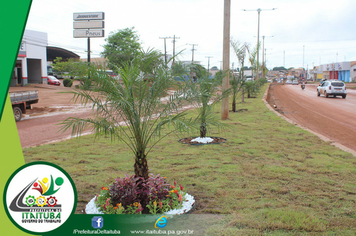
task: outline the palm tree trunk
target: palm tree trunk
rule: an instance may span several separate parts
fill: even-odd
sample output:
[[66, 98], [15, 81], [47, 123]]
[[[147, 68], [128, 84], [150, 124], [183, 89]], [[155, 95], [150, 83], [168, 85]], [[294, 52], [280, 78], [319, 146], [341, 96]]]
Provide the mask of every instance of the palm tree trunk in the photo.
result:
[[241, 103], [244, 103], [244, 86], [242, 89], [242, 98]]
[[148, 175], [149, 173], [148, 164], [147, 162], [146, 155], [142, 154], [143, 155], [136, 155], [134, 167], [135, 172], [135, 176], [137, 177], [141, 177], [145, 179], [146, 181], [149, 177]]
[[232, 111], [235, 112], [236, 112], [236, 95], [234, 91], [233, 96], [232, 107]]
[[200, 126], [200, 137], [202, 138], [206, 137], [206, 124], [204, 123], [203, 122]]

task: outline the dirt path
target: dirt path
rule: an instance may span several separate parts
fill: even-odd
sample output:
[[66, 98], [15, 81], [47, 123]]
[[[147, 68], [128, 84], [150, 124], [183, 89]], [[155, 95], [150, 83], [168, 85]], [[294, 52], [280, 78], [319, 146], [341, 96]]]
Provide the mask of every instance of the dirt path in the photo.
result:
[[276, 85], [272, 84], [268, 95], [267, 100], [272, 107], [281, 114], [298, 124], [312, 131], [328, 138], [333, 142], [339, 143], [352, 150], [356, 153], [356, 91], [349, 89], [346, 100], [339, 97], [333, 98], [317, 97], [316, 89], [316, 85], [307, 85], [305, 91], [301, 90], [300, 86], [292, 85]]
[[39, 84], [37, 85], [29, 85], [25, 87], [10, 87], [9, 92], [20, 91], [37, 90], [39, 93], [39, 101], [37, 104], [33, 104], [31, 110], [27, 110], [27, 113], [20, 122], [16, 122], [22, 148], [35, 146], [66, 139], [71, 137], [71, 131], [69, 130], [63, 133], [61, 132], [59, 123], [69, 117], [87, 118], [93, 115], [92, 114], [90, 106], [85, 107], [74, 103], [75, 102], [70, 100], [73, 98], [73, 94], [69, 93], [74, 89], [61, 86]]

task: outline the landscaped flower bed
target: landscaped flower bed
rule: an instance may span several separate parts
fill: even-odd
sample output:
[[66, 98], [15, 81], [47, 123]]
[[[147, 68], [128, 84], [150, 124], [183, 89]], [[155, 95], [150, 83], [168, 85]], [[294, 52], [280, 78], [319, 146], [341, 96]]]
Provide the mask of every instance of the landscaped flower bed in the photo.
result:
[[[149, 178], [145, 181], [143, 178], [132, 176], [128, 176], [116, 179], [115, 182], [106, 187], [102, 187], [101, 192], [88, 205], [86, 211], [87, 214], [95, 214], [99, 213], [110, 214], [140, 214], [144, 213], [149, 214], [160, 214], [183, 208], [185, 213], [191, 209], [194, 203], [194, 198], [185, 192], [182, 185], [177, 186], [177, 184], [174, 180], [174, 186], [167, 183], [166, 178], [159, 175], [150, 174]], [[189, 202], [187, 207], [185, 203]]]

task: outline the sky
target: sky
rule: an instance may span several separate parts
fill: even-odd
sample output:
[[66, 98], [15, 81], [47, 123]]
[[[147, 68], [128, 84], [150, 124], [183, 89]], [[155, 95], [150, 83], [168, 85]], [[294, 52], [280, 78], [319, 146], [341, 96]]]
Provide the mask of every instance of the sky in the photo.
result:
[[[204, 66], [216, 66], [220, 69], [222, 65], [224, 0], [74, 0], [33, 0], [27, 23], [26, 29], [46, 32], [48, 37], [48, 45], [61, 47], [76, 53], [82, 58], [86, 58], [87, 39], [79, 38], [73, 38], [73, 13], [82, 12], [105, 12], [105, 38], [91, 38], [91, 58], [99, 57], [105, 43], [105, 39], [109, 34], [121, 29], [133, 27], [137, 33], [144, 49], [153, 48], [164, 52], [164, 40], [159, 37], [176, 37], [176, 52], [182, 51], [178, 59], [184, 61], [192, 61], [192, 44], [196, 44], [194, 54], [194, 60], [199, 62]], [[257, 9], [261, 9], [260, 18], [260, 41], [262, 45], [262, 36], [265, 36], [264, 45], [266, 56], [266, 64], [268, 69], [280, 66], [297, 68], [301, 67], [308, 68], [322, 64], [356, 60], [356, 30], [354, 29], [356, 1], [352, 0], [325, 1], [317, 0], [251, 0], [247, 1], [231, 0], [230, 35], [232, 40], [247, 43], [253, 48], [257, 43], [258, 19]], [[230, 54], [230, 66], [236, 68], [238, 64], [237, 58], [231, 47]], [[172, 55], [173, 49], [172, 39], [167, 39], [167, 53]], [[258, 59], [262, 62], [262, 48]], [[245, 60], [245, 66], [249, 66], [248, 60]]]

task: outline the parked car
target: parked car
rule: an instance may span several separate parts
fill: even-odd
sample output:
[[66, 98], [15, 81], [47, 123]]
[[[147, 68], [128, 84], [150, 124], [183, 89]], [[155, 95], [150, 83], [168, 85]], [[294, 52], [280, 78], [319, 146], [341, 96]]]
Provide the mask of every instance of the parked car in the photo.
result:
[[292, 81], [288, 79], [285, 83], [286, 84], [292, 84]]
[[60, 86], [61, 82], [56, 78], [53, 76], [48, 76], [47, 83], [47, 84], [52, 85], [56, 85]]
[[298, 80], [293, 80], [292, 83], [292, 85], [298, 85], [299, 84]]
[[332, 95], [332, 96], [336, 97], [337, 96], [341, 96], [345, 99], [347, 94], [346, 89], [345, 83], [341, 81], [335, 80], [327, 80], [317, 87], [317, 95], [319, 96], [322, 94], [327, 98]]

